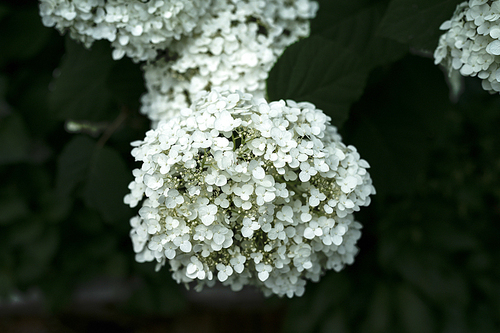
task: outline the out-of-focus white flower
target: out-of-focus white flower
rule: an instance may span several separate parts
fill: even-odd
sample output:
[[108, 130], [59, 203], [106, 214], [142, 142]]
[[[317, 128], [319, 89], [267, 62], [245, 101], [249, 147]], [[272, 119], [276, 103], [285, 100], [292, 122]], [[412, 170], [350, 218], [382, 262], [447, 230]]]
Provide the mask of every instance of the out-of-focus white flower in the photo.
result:
[[[259, 286], [266, 295], [303, 295], [306, 279], [317, 281], [326, 269], [341, 270], [345, 264], [351, 264], [358, 250], [355, 245], [360, 236], [361, 225], [353, 220], [353, 211], [369, 204], [369, 195], [376, 193], [367, 169], [369, 164], [360, 158], [354, 147], [344, 145], [334, 126], [329, 124], [329, 117], [309, 103], [282, 101], [268, 103], [261, 99], [253, 99], [250, 94], [212, 91], [200, 93], [190, 107], [168, 121], [160, 121], [156, 129], [148, 131], [143, 142], [134, 142], [132, 154], [143, 166], [134, 171], [135, 179], [130, 185], [131, 192], [124, 199], [131, 207], [143, 202], [139, 214], [131, 220], [131, 236], [138, 261], [158, 261], [158, 268], [169, 262], [175, 279], [180, 283], [198, 281], [198, 289], [217, 280], [237, 290], [248, 284]], [[280, 142], [284, 137], [294, 144], [285, 144]]]
[[500, 1], [470, 0], [458, 5], [451, 19], [443, 23], [440, 28], [446, 31], [440, 38], [438, 46], [434, 53], [435, 64], [442, 64], [449, 70], [450, 76], [457, 71], [464, 76], [476, 76], [482, 79], [482, 87], [491, 93], [500, 92]]
[[40, 0], [40, 14], [44, 25], [54, 27], [62, 33], [68, 31], [73, 39], [81, 41], [88, 47], [96, 40], [104, 39], [110, 41], [113, 47], [113, 59], [121, 59], [125, 54], [136, 61], [151, 60], [156, 58], [158, 50], [165, 50], [174, 40], [178, 40], [191, 33], [211, 4], [211, 0], [152, 0], [148, 1], [132, 0], [115, 0], [111, 1], [99, 0]]

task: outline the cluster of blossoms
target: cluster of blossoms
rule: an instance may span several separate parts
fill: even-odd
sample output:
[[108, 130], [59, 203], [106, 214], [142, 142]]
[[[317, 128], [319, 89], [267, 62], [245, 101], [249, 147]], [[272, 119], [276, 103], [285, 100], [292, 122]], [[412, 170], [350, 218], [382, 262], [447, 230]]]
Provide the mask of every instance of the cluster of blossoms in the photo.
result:
[[345, 145], [325, 114], [311, 104], [279, 101], [268, 103], [249, 94], [211, 91], [199, 93], [193, 104], [168, 121], [161, 121], [156, 128], [147, 132], [144, 140], [133, 143], [132, 154], [143, 166], [133, 171], [135, 178], [129, 185], [131, 191], [124, 199], [132, 208], [142, 202], [138, 215], [131, 219], [131, 236], [138, 261], [158, 261], [157, 269], [169, 261], [174, 278], [180, 283], [198, 282], [197, 288], [214, 284], [216, 279], [236, 291], [249, 284], [260, 287], [267, 295], [302, 295], [307, 279], [317, 281], [325, 270], [341, 270], [345, 264], [351, 264], [358, 250], [355, 245], [361, 234], [361, 225], [353, 219], [353, 212], [370, 203], [370, 195], [376, 193], [367, 170], [369, 164], [361, 158], [354, 147]]
[[144, 66], [146, 84], [148, 93], [143, 96], [141, 111], [156, 123], [162, 119], [167, 119], [189, 105], [198, 92], [215, 88], [223, 90], [241, 90], [264, 98], [266, 80], [269, 72], [279, 56], [284, 52], [285, 48], [302, 37], [309, 35], [309, 20], [315, 16], [318, 4], [309, 0], [288, 1], [284, 0], [242, 0], [238, 1], [226, 0], [213, 0], [204, 18], [194, 30], [192, 37], [182, 39], [170, 46], [166, 60], [162, 59]]
[[264, 97], [266, 79], [271, 68], [286, 47], [309, 34], [309, 20], [315, 16], [319, 4], [310, 0], [146, 0], [40, 0], [40, 13], [44, 25], [53, 26], [61, 32], [69, 31], [71, 37], [82, 42], [88, 47], [96, 40], [104, 39], [111, 42], [113, 49], [113, 59], [119, 59], [126, 55], [136, 61], [148, 61], [144, 67], [146, 85], [148, 93], [143, 96], [141, 111], [153, 121], [154, 127], [160, 119], [167, 119], [190, 105], [193, 98], [198, 92], [215, 88], [246, 91]]
[[146, 1], [131, 0], [40, 0], [40, 15], [45, 26], [54, 27], [62, 32], [69, 31], [71, 37], [82, 42], [88, 47], [96, 40], [109, 40], [114, 48], [113, 59], [121, 59], [125, 54], [136, 61], [151, 60], [156, 58], [158, 50], [164, 50], [170, 45], [172, 41], [181, 39], [184, 35], [189, 35], [204, 15], [211, 1], [206, 0], [152, 0]]
[[459, 71], [462, 76], [476, 76], [482, 79], [482, 85], [484, 89], [492, 93], [500, 91], [500, 1], [476, 0], [471, 0], [458, 5], [452, 18], [441, 25], [440, 29], [447, 31], [440, 38], [438, 46], [434, 54], [435, 64], [442, 64], [451, 71]]

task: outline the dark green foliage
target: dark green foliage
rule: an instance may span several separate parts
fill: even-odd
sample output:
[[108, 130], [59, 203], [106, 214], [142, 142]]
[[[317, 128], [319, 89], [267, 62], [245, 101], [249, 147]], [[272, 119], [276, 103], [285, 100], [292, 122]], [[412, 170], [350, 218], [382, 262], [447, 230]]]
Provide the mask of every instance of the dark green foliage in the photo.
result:
[[[49, 102], [55, 113], [57, 119], [87, 120], [94, 121], [109, 119], [108, 112], [109, 113], [111, 101], [111, 94], [106, 83], [107, 78], [113, 65], [113, 61], [110, 54], [110, 46], [104, 41], [93, 44], [91, 51], [87, 50], [81, 45], [66, 37], [66, 53], [63, 58], [57, 74], [53, 82], [52, 90], [49, 96]], [[116, 115], [116, 111], [111, 113], [111, 116]]]
[[354, 1], [347, 6], [341, 2], [326, 3], [328, 11], [319, 11], [318, 19], [324, 18], [324, 22], [317, 20], [313, 24], [311, 37], [298, 42], [288, 48], [270, 73], [267, 85], [269, 100], [286, 99], [311, 102], [331, 116], [333, 125], [341, 126], [348, 117], [349, 110], [352, 103], [359, 99], [365, 86], [368, 75], [374, 68], [396, 60], [405, 54], [407, 47], [394, 41], [374, 35], [383, 12], [383, 6], [379, 4], [368, 4], [364, 5], [362, 1]]
[[359, 98], [363, 90], [367, 72], [357, 54], [341, 46], [335, 42], [318, 36], [313, 36], [290, 46], [270, 74], [268, 84], [268, 93], [270, 100], [285, 99], [293, 99], [299, 101], [306, 101], [314, 103], [319, 108], [330, 111], [329, 113], [335, 123], [340, 124], [347, 119], [350, 104]]
[[[464, 93], [452, 104], [444, 75], [431, 59], [408, 54], [408, 50], [432, 52], [439, 36], [439, 25], [451, 16], [458, 1], [444, 0], [341, 1], [321, 0], [317, 19], [312, 22], [312, 36], [289, 47], [269, 74], [268, 95], [273, 100], [284, 98], [312, 102], [331, 116], [347, 144], [353, 144], [371, 165], [370, 171], [378, 194], [355, 216], [364, 226], [355, 263], [340, 273], [328, 272], [319, 283], [308, 283], [304, 297], [287, 300], [270, 299], [286, 309], [282, 326], [285, 332], [454, 332], [500, 332], [500, 254], [497, 244], [500, 216], [500, 96], [486, 94], [475, 77], [464, 80]], [[156, 273], [152, 264], [136, 264], [129, 236], [129, 220], [136, 212], [122, 203], [135, 167], [129, 142], [143, 138], [150, 124], [138, 111], [144, 86], [139, 65], [128, 60], [112, 61], [109, 43], [99, 41], [89, 50], [41, 25], [34, 2], [26, 9], [0, 3], [0, 230], [0, 301], [15, 291], [25, 291], [37, 286], [44, 293], [49, 308], [59, 314], [72, 299], [77, 287], [101, 277], [140, 281], [122, 311], [123, 316], [161, 316], [172, 318], [190, 303], [167, 269]]]
[[72, 138], [65, 146], [61, 152], [58, 159], [58, 165], [56, 183], [56, 189], [61, 197], [71, 195], [76, 186], [84, 180], [90, 163], [95, 145], [95, 141], [84, 135], [80, 135]]
[[0, 124], [0, 164], [6, 164], [19, 162], [28, 159], [29, 148], [30, 141], [29, 134], [23, 120], [20, 115], [16, 113], [13, 113], [3, 118]]
[[127, 219], [130, 214], [130, 210], [123, 202], [123, 198], [128, 191], [127, 185], [132, 180], [132, 176], [120, 155], [113, 148], [104, 147], [102, 148], [97, 148], [91, 160], [83, 191], [84, 200], [87, 206], [97, 210], [105, 221], [114, 221], [121, 222]]
[[438, 39], [442, 32], [439, 30], [439, 26], [446, 20], [450, 19], [457, 5], [464, 1], [458, 0], [446, 0], [442, 1], [428, 0], [392, 0], [389, 5], [379, 28], [378, 35], [391, 38], [402, 43], [406, 43], [418, 50], [432, 52], [437, 46]]
[[52, 31], [44, 28], [39, 17], [37, 8], [33, 7], [21, 10], [14, 10], [2, 5], [0, 8], [0, 31], [2, 31], [2, 37], [0, 41], [0, 66], [4, 66], [10, 61], [19, 61], [28, 59], [37, 55], [46, 44]]

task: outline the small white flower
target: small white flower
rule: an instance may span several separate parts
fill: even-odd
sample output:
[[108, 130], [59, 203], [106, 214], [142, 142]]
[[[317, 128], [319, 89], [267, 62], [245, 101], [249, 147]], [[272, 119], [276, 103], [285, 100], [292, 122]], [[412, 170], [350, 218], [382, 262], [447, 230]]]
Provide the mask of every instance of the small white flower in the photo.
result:
[[252, 173], [253, 177], [257, 179], [258, 180], [262, 180], [266, 177], [264, 169], [261, 167], [259, 166], [254, 169], [253, 169]]
[[282, 207], [281, 211], [278, 212], [276, 216], [277, 216], [278, 219], [291, 223], [293, 222], [292, 218], [294, 214], [293, 209], [293, 208], [287, 205], [286, 205]]
[[149, 188], [153, 190], [156, 190], [162, 187], [164, 182], [164, 179], [162, 178], [149, 175], [145, 175], [144, 178], [144, 184]]
[[226, 183], [227, 185], [227, 179], [225, 175], [221, 174], [220, 175], [216, 169], [212, 169], [212, 172], [205, 177], [205, 180], [207, 184], [219, 186], [224, 186]]
[[196, 278], [201, 280], [205, 279], [206, 275], [203, 265], [199, 259], [194, 256], [192, 256], [189, 263], [186, 268], [186, 275], [191, 278]]
[[341, 189], [343, 193], [349, 194], [356, 186], [357, 185], [357, 181], [356, 177], [351, 176], [347, 176], [346, 178], [337, 180], [337, 184], [341, 186]]
[[244, 265], [246, 261], [246, 257], [241, 255], [236, 255], [238, 256], [233, 256], [230, 260], [231, 265], [233, 265], [234, 271], [239, 274], [240, 272], [241, 274], [245, 267]]
[[268, 280], [269, 274], [272, 270], [272, 266], [261, 263], [260, 263], [255, 266], [258, 273], [258, 276], [259, 280], [264, 281]]
[[223, 137], [215, 137], [213, 141], [214, 145], [212, 149], [215, 150], [226, 150], [231, 149], [229, 146], [229, 141], [227, 138]]
[[319, 205], [321, 201], [322, 201], [326, 199], [326, 195], [320, 192], [318, 189], [315, 188], [311, 190], [311, 195], [309, 198], [309, 204], [311, 207], [315, 207]]
[[[224, 170], [227, 169], [232, 166], [235, 162], [236, 158], [235, 154], [231, 151], [225, 150], [226, 151], [218, 150], [214, 152], [214, 158], [217, 162], [217, 164], [220, 170]], [[223, 186], [224, 184], [220, 185], [217, 186]]]
[[225, 265], [221, 263], [220, 263], [216, 265], [217, 271], [218, 269], [218, 274], [217, 276], [220, 282], [223, 282], [227, 280], [229, 276], [233, 273], [233, 268], [229, 265]]
[[233, 188], [233, 193], [234, 193], [239, 196], [242, 200], [246, 201], [250, 199], [250, 195], [254, 194], [253, 193], [254, 188], [253, 185], [250, 184], [246, 184], [241, 187], [237, 187]]
[[234, 119], [228, 111], [222, 111], [215, 121], [214, 126], [215, 129], [222, 132], [229, 132], [233, 130], [235, 128], [241, 123], [241, 119]]
[[257, 205], [261, 206], [265, 204], [267, 202], [271, 202], [275, 199], [276, 195], [275, 192], [271, 191], [265, 187], [259, 186], [255, 189], [256, 199]]
[[299, 174], [299, 178], [302, 182], [306, 182], [310, 180], [311, 176], [312, 176], [316, 175], [317, 171], [314, 167], [311, 167], [309, 163], [305, 162], [306, 158], [307, 160], [307, 155], [303, 154], [299, 156], [304, 156], [304, 160], [300, 165], [301, 172]]
[[314, 221], [312, 221], [308, 224], [310, 225], [304, 230], [304, 237], [308, 239], [312, 239], [317, 236], [319, 236], [318, 237], [323, 235], [323, 231], [322, 230], [319, 226], [318, 222]]
[[214, 222], [215, 218], [215, 214], [216, 214], [218, 210], [216, 205], [214, 204], [210, 204], [206, 206], [202, 206], [198, 209], [201, 220], [202, 223], [207, 226], [212, 224]]

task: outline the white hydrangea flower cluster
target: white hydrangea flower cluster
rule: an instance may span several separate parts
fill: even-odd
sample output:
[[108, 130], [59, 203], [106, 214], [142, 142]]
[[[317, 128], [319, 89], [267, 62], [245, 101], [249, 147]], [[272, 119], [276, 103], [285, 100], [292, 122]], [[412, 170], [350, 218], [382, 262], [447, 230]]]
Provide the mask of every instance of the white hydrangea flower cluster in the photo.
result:
[[458, 5], [452, 18], [441, 25], [440, 29], [447, 31], [440, 38], [438, 46], [434, 54], [435, 64], [442, 64], [451, 71], [459, 71], [462, 76], [476, 76], [482, 79], [482, 87], [491, 93], [500, 92], [500, 1], [476, 0], [469, 0]]
[[151, 60], [156, 58], [158, 50], [164, 50], [174, 41], [190, 34], [204, 15], [212, 2], [209, 0], [73, 0], [40, 0], [40, 13], [44, 26], [54, 27], [61, 32], [69, 31], [71, 37], [82, 42], [88, 47], [96, 40], [109, 40], [114, 48], [113, 59], [121, 59], [125, 54], [136, 61]]
[[169, 118], [190, 105], [191, 101], [198, 92], [215, 88], [245, 91], [263, 97], [265, 93], [265, 82], [272, 67], [286, 47], [309, 34], [309, 20], [314, 17], [318, 8], [317, 2], [309, 0], [100, 0], [40, 0], [40, 14], [44, 25], [53, 26], [61, 32], [69, 31], [71, 37], [82, 42], [88, 47], [96, 40], [104, 39], [111, 42], [113, 49], [113, 58], [117, 60], [126, 55], [136, 61], [148, 61], [144, 67], [147, 94], [143, 95], [141, 111], [150, 118], [155, 126], [159, 120]]
[[309, 0], [265, 0], [214, 0], [205, 17], [195, 29], [191, 38], [184, 38], [169, 47], [169, 61], [160, 60], [144, 67], [146, 84], [148, 93], [143, 96], [141, 111], [152, 119], [155, 125], [159, 120], [169, 118], [190, 105], [193, 98], [198, 92], [215, 88], [223, 90], [239, 90], [251, 93], [256, 96], [264, 97], [266, 80], [270, 70], [286, 47], [309, 34], [309, 19], [314, 17], [318, 8], [317, 3]]
[[181, 283], [198, 282], [197, 290], [218, 280], [236, 291], [249, 284], [259, 286], [266, 295], [302, 296], [307, 279], [317, 281], [325, 270], [340, 270], [347, 264], [353, 263], [357, 250], [356, 243], [361, 234], [361, 225], [353, 219], [353, 212], [370, 203], [370, 195], [375, 193], [365, 160], [361, 159], [355, 148], [342, 143], [335, 127], [329, 124], [329, 118], [312, 104], [280, 101], [268, 103], [263, 99], [254, 99], [251, 94], [212, 91], [200, 93], [190, 108], [183, 109], [179, 115], [158, 124], [157, 128], [147, 132], [144, 140], [133, 143], [132, 155], [143, 165], [134, 171], [135, 180], [128, 185], [131, 191], [123, 201], [133, 207], [142, 202], [139, 215], [131, 219], [131, 235], [138, 262], [157, 261], [157, 270], [169, 260], [174, 279]]

